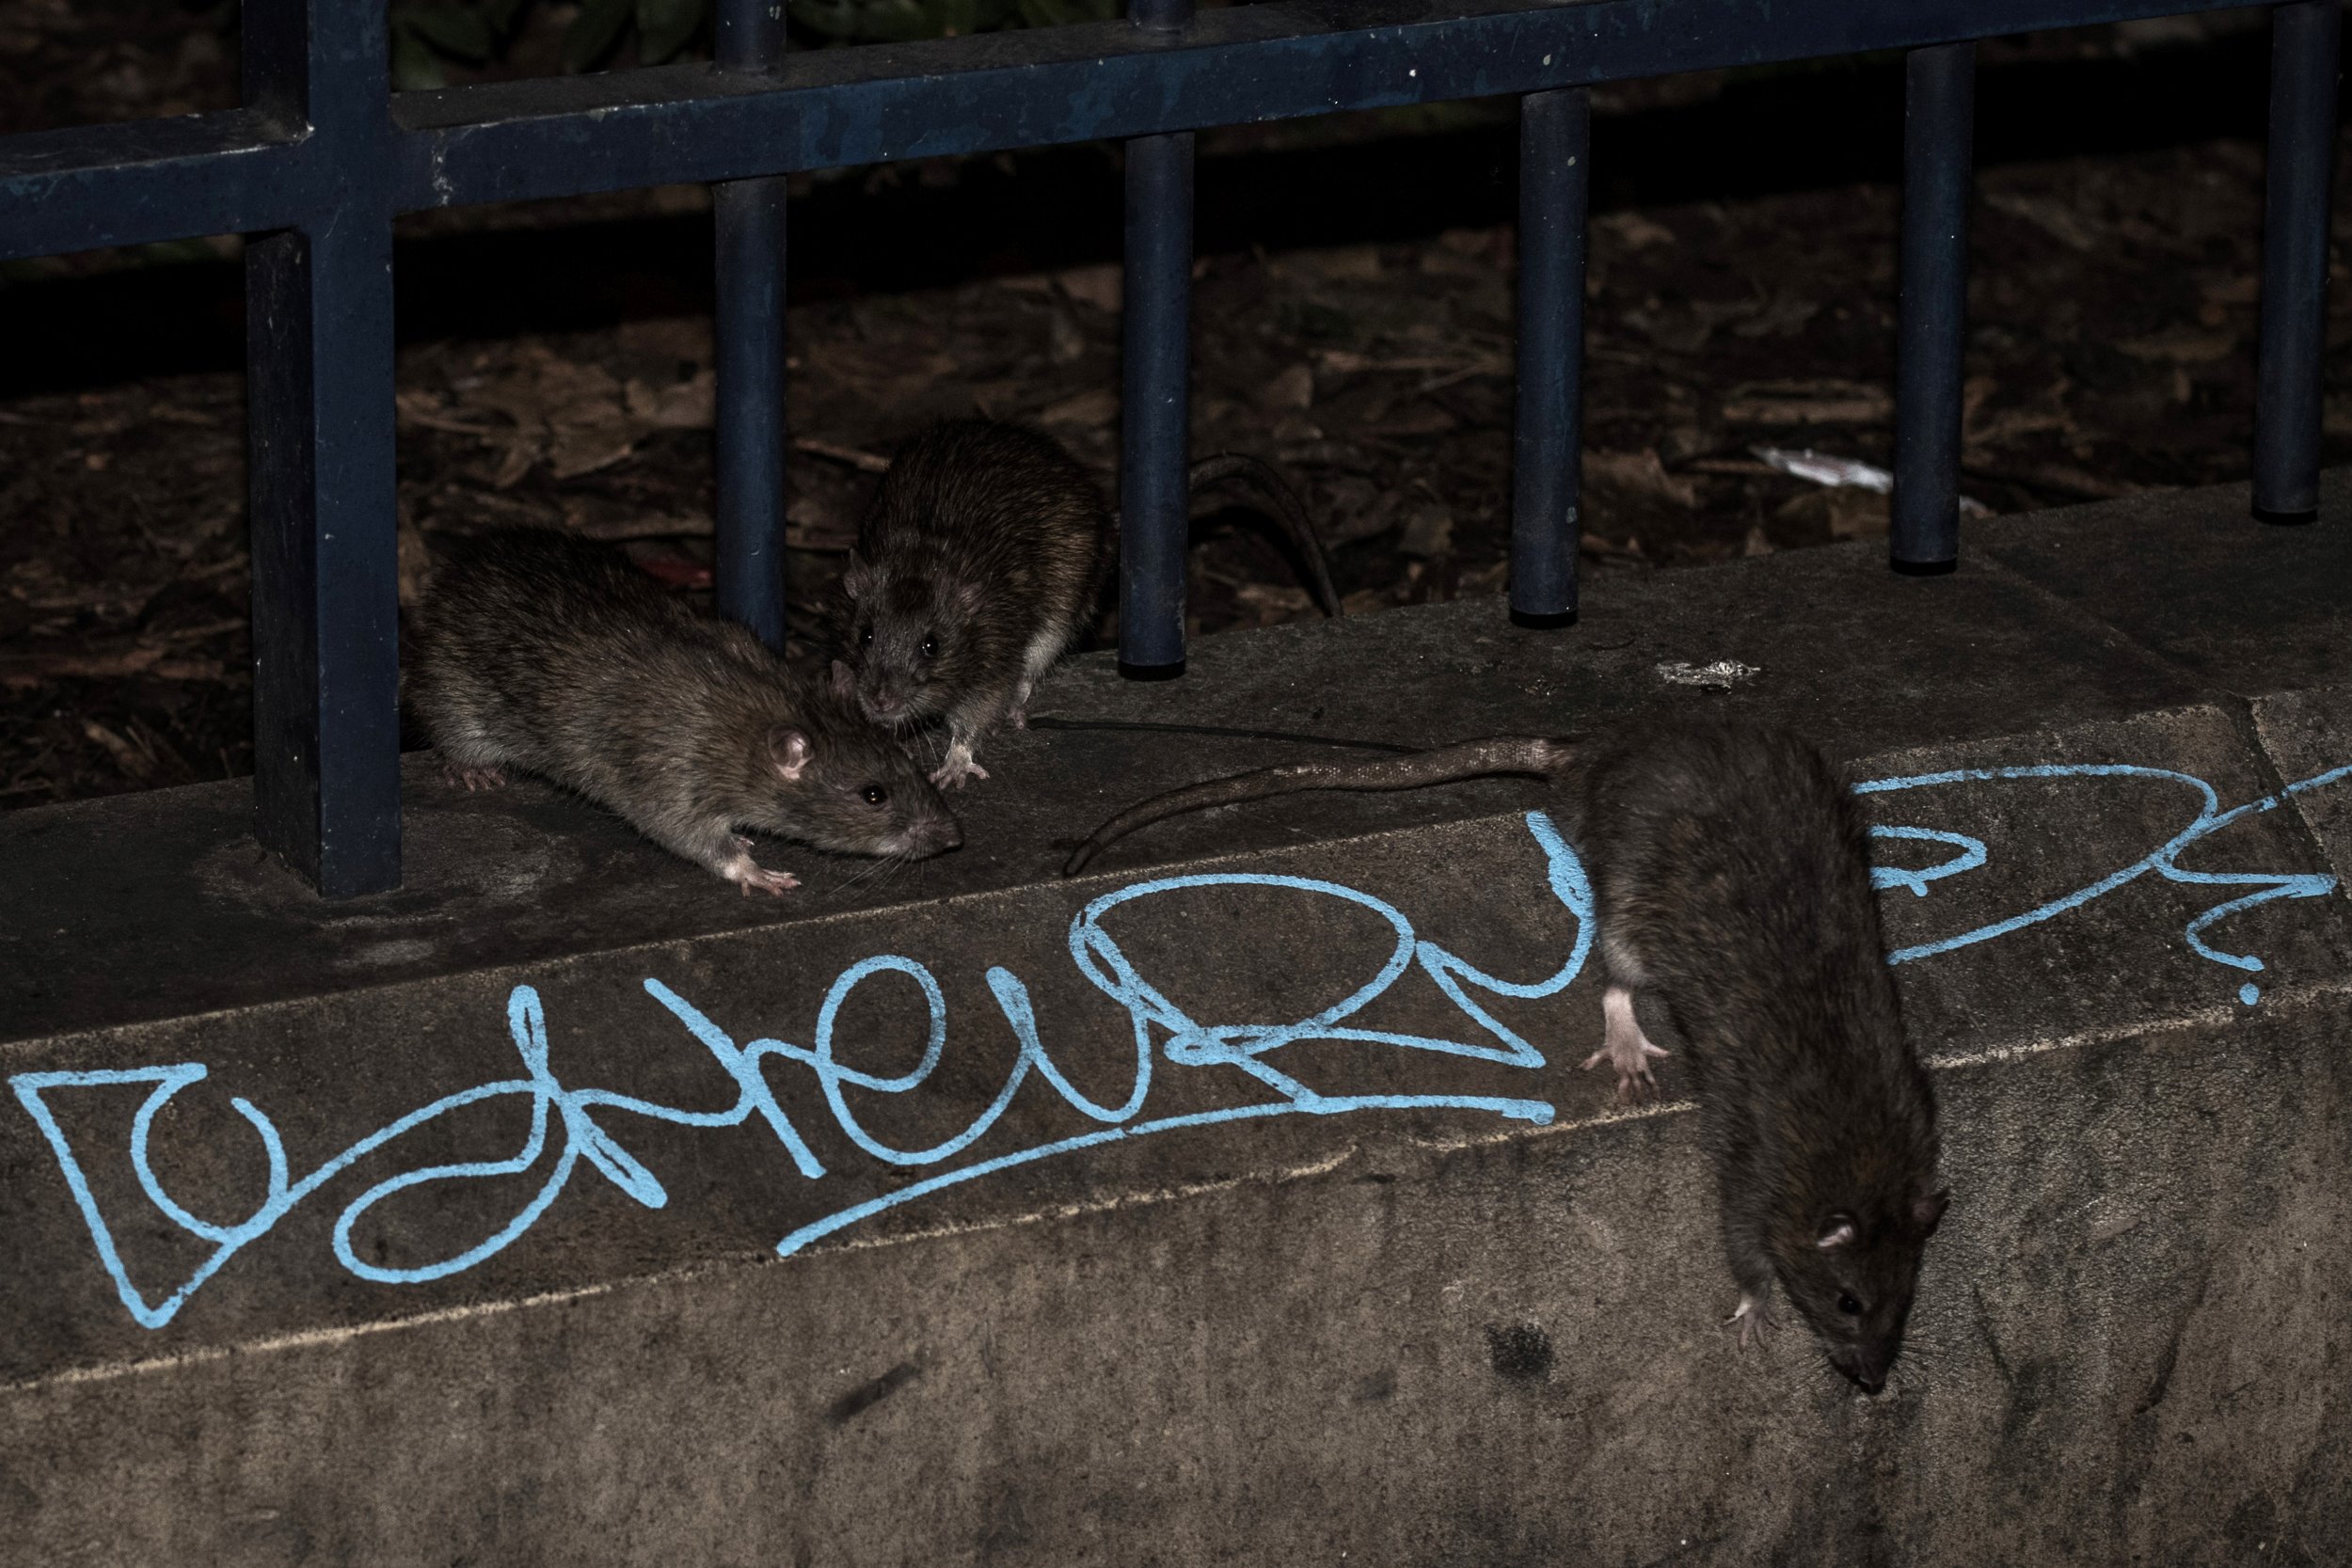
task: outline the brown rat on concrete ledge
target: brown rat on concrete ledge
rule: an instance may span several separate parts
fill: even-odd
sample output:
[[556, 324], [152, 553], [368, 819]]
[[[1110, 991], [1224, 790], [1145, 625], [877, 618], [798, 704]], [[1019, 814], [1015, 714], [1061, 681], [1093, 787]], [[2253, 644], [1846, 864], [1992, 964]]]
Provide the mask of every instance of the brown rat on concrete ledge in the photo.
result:
[[797, 879], [756, 863], [745, 828], [850, 854], [915, 859], [958, 847], [960, 827], [915, 761], [837, 694], [800, 680], [743, 626], [696, 615], [612, 548], [550, 530], [501, 529], [452, 543], [437, 568], [420, 614], [418, 653], [405, 695], [453, 780], [470, 788], [501, 783], [508, 766], [538, 774], [617, 813], [656, 843], [742, 887], [782, 895]]
[[1596, 936], [1605, 981], [1603, 1046], [1582, 1064], [1614, 1066], [1623, 1101], [1656, 1093], [1649, 1062], [1667, 1053], [1647, 1039], [1633, 1013], [1637, 990], [1661, 1006], [1682, 1038], [1719, 1192], [1723, 1240], [1741, 1297], [1735, 1314], [1742, 1344], [1770, 1326], [1768, 1293], [1775, 1277], [1832, 1364], [1865, 1390], [1878, 1392], [1899, 1353], [1923, 1251], [1947, 1203], [1936, 1175], [1939, 1149], [1933, 1088], [1904, 1032], [1871, 882], [1866, 827], [1851, 796], [1816, 748], [1784, 731], [1733, 722], [1631, 726], [1596, 737], [1480, 739], [1396, 759], [1277, 767], [1185, 786], [1147, 800], [1113, 817], [1070, 857], [1064, 875], [1074, 875], [1114, 839], [1174, 814], [1297, 791], [1407, 789], [1480, 776], [1524, 773], [1552, 781], [1563, 796], [1553, 812], [1584, 862], [1595, 892]]
[[[1112, 517], [1091, 475], [1050, 436], [992, 420], [940, 422], [914, 437], [892, 462], [861, 525], [858, 543], [842, 578], [836, 676], [874, 722], [898, 731], [943, 718], [949, 735], [946, 758], [931, 778], [944, 788], [988, 776], [974, 758], [977, 743], [1002, 723], [1021, 724], [1036, 684], [1089, 623], [1112, 554]], [[1193, 491], [1238, 481], [1268, 505], [1299, 552], [1328, 614], [1340, 613], [1322, 546], [1294, 492], [1267, 464], [1230, 452], [1196, 463], [1187, 475]]]

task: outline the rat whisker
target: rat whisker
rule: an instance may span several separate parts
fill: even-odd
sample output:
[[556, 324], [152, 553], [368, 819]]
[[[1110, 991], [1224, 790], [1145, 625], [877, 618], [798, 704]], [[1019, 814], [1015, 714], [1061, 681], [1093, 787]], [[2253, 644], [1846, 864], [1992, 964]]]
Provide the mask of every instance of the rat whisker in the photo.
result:
[[832, 890], [835, 895], [848, 893], [885, 879], [890, 873], [908, 863], [913, 858], [910, 854], [899, 852], [874, 858], [853, 870]]

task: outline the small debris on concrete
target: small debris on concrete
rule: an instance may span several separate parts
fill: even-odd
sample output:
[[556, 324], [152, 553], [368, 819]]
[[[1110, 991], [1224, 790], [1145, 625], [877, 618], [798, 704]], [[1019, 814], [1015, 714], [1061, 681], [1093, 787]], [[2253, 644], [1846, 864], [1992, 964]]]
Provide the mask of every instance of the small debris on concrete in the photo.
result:
[[1761, 668], [1732, 659], [1724, 659], [1698, 666], [1681, 660], [1660, 662], [1655, 667], [1657, 674], [1665, 683], [1715, 690], [1730, 690], [1735, 684], [1761, 673]]

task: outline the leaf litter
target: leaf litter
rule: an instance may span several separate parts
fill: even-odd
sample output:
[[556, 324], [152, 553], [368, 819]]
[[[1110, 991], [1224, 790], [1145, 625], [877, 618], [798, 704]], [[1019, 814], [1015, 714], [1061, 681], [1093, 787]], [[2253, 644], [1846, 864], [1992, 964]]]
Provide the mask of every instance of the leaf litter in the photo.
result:
[[[1588, 274], [1581, 548], [1596, 573], [1672, 567], [1883, 533], [1892, 436], [1895, 190], [1867, 186], [1597, 214]], [[188, 374], [0, 404], [0, 804], [17, 805], [249, 772], [250, 681], [241, 380]], [[1963, 480], [1971, 498], [1996, 513], [2244, 477], [2250, 427], [2261, 182], [2259, 148], [2217, 144], [1985, 169], [1974, 235]], [[1256, 451], [1289, 473], [1333, 546], [1335, 574], [1352, 614], [1504, 590], [1508, 567], [1514, 313], [1508, 229], [1461, 229], [1398, 243], [1203, 257], [1196, 269], [1194, 451]], [[398, 365], [401, 602], [414, 608], [437, 537], [505, 522], [564, 527], [621, 545], [659, 578], [707, 598], [711, 556], [713, 359], [708, 319], [677, 316], [582, 332], [409, 345]], [[810, 626], [887, 453], [925, 420], [977, 412], [1042, 423], [1112, 487], [1118, 441], [1119, 267], [1091, 263], [912, 293], [803, 302], [791, 309], [787, 515], [793, 625]], [[1196, 524], [1189, 624], [1200, 635], [1316, 613], [1264, 519], [1223, 509]], [[2352, 459], [2352, 333], [2331, 334], [2327, 457]], [[2341, 319], [2351, 293], [2340, 271], [2330, 298]]]

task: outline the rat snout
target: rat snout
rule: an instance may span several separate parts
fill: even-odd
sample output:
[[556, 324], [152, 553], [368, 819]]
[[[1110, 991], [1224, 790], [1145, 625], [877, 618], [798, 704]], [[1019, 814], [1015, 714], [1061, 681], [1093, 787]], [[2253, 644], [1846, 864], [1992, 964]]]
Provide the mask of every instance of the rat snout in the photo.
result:
[[889, 852], [914, 859], [926, 858], [961, 847], [962, 838], [960, 825], [951, 811], [935, 801], [916, 804], [900, 819], [901, 824], [891, 841]]
[[1833, 1364], [1865, 1393], [1875, 1396], [1883, 1390], [1896, 1352], [1892, 1346], [1862, 1345], [1832, 1357]]
[[914, 825], [910, 835], [921, 847], [924, 853], [937, 854], [961, 847], [962, 840], [960, 825], [952, 814], [943, 809], [935, 816], [923, 818]]

